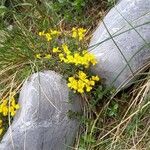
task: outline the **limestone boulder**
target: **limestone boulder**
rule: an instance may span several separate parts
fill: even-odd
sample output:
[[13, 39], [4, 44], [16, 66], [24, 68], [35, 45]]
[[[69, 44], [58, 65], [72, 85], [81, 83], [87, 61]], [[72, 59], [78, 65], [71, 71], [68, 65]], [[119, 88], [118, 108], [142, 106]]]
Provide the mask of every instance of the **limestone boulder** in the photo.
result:
[[12, 124], [9, 128], [7, 132], [4, 136], [0, 144], [0, 150], [65, 150], [69, 149], [69, 146], [73, 146], [74, 140], [79, 127], [79, 123], [77, 119], [68, 117], [68, 111], [81, 112], [81, 103], [80, 98], [76, 95], [69, 95], [69, 90], [67, 86], [66, 82], [62, 77], [62, 76], [52, 71], [44, 71], [46, 72], [41, 72], [33, 74], [24, 84], [21, 90], [19, 99], [19, 103], [21, 107], [14, 119]]
[[90, 43], [89, 50], [91, 53], [95, 54], [96, 58], [97, 58], [98, 62], [97, 66], [92, 68], [92, 70], [106, 80], [105, 83], [110, 86], [114, 86], [117, 88], [130, 86], [131, 82], [135, 80], [139, 71], [149, 64], [150, 52], [150, 0], [120, 0], [108, 13], [101, 22], [98, 27], [94, 33]]

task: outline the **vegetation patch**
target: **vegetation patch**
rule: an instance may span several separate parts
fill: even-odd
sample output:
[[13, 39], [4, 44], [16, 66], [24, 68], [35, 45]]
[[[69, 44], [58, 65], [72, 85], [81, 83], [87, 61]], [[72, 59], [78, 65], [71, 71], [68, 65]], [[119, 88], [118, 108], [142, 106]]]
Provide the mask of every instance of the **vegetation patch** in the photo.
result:
[[2, 0], [0, 8], [0, 80], [0, 133], [1, 139], [11, 123], [16, 112], [21, 106], [18, 105], [18, 94], [20, 91], [22, 85], [27, 78], [27, 77], [36, 72], [46, 70], [53, 70], [63, 75], [67, 82], [68, 87], [73, 90], [72, 91], [81, 96], [85, 104], [82, 115], [75, 112], [68, 112], [71, 117], [77, 117], [81, 123], [81, 128], [78, 136], [77, 136], [74, 148], [81, 150], [105, 150], [109, 149], [113, 150], [132, 149], [143, 149], [148, 150], [150, 143], [150, 130], [149, 126], [150, 104], [149, 92], [150, 86], [149, 73], [149, 69], [143, 74], [139, 80], [127, 89], [119, 92], [102, 84], [102, 79], [90, 71], [90, 67], [96, 65], [97, 61], [94, 56], [87, 51], [90, 38], [93, 31], [101, 18], [103, 18], [105, 13], [116, 3], [111, 0], [58, 0], [46, 1], [38, 0]]

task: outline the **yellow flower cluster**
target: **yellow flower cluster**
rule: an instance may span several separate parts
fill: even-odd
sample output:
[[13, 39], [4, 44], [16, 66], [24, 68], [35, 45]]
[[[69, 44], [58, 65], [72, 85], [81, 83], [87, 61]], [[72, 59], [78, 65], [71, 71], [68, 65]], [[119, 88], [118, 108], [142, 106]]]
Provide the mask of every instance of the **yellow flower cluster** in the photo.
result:
[[6, 116], [10, 114], [12, 117], [16, 114], [16, 110], [20, 108], [19, 104], [16, 104], [14, 97], [13, 95], [10, 99], [11, 100], [4, 99], [0, 105], [0, 113], [4, 116]]
[[35, 58], [40, 59], [45, 58], [46, 59], [50, 59], [51, 57], [51, 55], [50, 54], [46, 54], [42, 57], [43, 56], [39, 53], [35, 55]]
[[3, 132], [2, 124], [3, 122], [0, 118], [0, 136]]
[[[67, 64], [71, 64], [79, 68], [79, 67], [86, 68], [90, 67], [91, 65], [95, 66], [97, 62], [96, 59], [94, 55], [90, 53], [82, 47], [82, 43], [79, 44], [79, 45], [77, 44], [78, 43], [84, 39], [85, 35], [87, 30], [83, 28], [72, 28], [71, 35], [69, 31], [69, 38], [70, 40], [70, 36], [77, 41], [76, 42], [73, 47], [72, 43], [70, 43], [68, 44], [67, 38], [66, 36], [65, 40], [61, 40], [61, 42], [54, 42], [55, 46], [50, 50], [52, 50], [51, 54], [53, 55], [51, 56], [50, 54], [46, 56], [44, 58], [50, 59], [53, 56], [57, 56], [60, 61], [65, 63]], [[78, 73], [73, 76], [68, 78], [68, 87], [74, 90], [74, 92], [84, 93], [85, 92], [90, 92], [94, 86], [96, 81], [98, 81], [100, 80], [98, 76], [93, 76], [89, 77], [87, 74], [82, 71], [79, 71]], [[59, 37], [60, 34], [61, 36], [66, 35], [67, 34], [61, 34], [62, 33], [56, 30], [49, 30], [49, 32], [43, 32], [45, 31], [39, 32], [39, 36], [45, 37], [47, 41], [51, 41], [55, 35], [55, 37]], [[43, 56], [40, 54], [36, 54], [35, 58], [39, 59], [43, 58]], [[77, 45], [80, 47], [78, 48], [77, 49]], [[61, 44], [62, 41], [66, 41], [62, 43]]]
[[76, 92], [76, 91], [80, 93], [84, 93], [84, 91], [89, 92], [90, 92], [95, 84], [95, 81], [99, 81], [100, 80], [98, 76], [92, 76], [92, 77], [88, 79], [88, 77], [83, 71], [79, 71], [78, 74], [73, 77], [69, 77], [68, 82], [69, 80], [68, 87], [72, 89]]
[[58, 36], [62, 33], [56, 30], [51, 30], [50, 28], [49, 32], [43, 32], [45, 31], [39, 32], [39, 36], [41, 36], [45, 37], [47, 41], [51, 41], [53, 38], [54, 37]]
[[72, 37], [76, 39], [79, 39], [79, 41], [83, 40], [84, 37], [86, 32], [86, 29], [82, 28], [72, 28]]
[[57, 53], [62, 51], [59, 50], [59, 47], [55, 47], [52, 49], [53, 53]]
[[55, 53], [59, 53], [59, 55], [58, 55], [60, 60], [66, 63], [71, 64], [75, 64], [76, 66], [81, 65], [85, 67], [86, 68], [87, 68], [91, 65], [89, 64], [95, 65], [97, 63], [94, 55], [89, 53], [87, 50], [84, 50], [84, 51], [80, 53], [81, 52], [76, 52], [72, 54], [72, 53], [69, 49], [67, 45], [68, 44], [62, 44], [62, 50], [59, 49], [59, 47], [55, 48], [53, 48], [53, 52]]

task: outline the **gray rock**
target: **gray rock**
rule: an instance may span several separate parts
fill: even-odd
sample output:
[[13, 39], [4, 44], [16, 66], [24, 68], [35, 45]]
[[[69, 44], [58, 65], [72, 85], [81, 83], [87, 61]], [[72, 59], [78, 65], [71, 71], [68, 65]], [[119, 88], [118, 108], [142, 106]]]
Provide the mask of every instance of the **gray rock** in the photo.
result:
[[[89, 50], [91, 53], [95, 54], [98, 61], [97, 66], [92, 68], [93, 71], [101, 76], [101, 77], [106, 79], [106, 85], [112, 85], [118, 88], [122, 86], [126, 87], [132, 83], [130, 82], [135, 80], [137, 72], [150, 62], [148, 61], [150, 57], [150, 0], [120, 0], [114, 8], [111, 9], [104, 19], [99, 25], [94, 33], [90, 43]], [[125, 83], [129, 83], [126, 86]]]
[[19, 101], [21, 108], [17, 113], [12, 124], [7, 132], [4, 136], [0, 144], [0, 150], [64, 150], [69, 149], [68, 146], [72, 146], [75, 139], [76, 132], [78, 131], [79, 123], [76, 119], [69, 119], [67, 113], [70, 110], [77, 112], [81, 112], [81, 103], [80, 98], [74, 95], [71, 96], [72, 102], [67, 102], [70, 100], [69, 95], [69, 91], [65, 81], [60, 75], [52, 71], [46, 71], [44, 72], [36, 73], [31, 76], [24, 84], [20, 93]]

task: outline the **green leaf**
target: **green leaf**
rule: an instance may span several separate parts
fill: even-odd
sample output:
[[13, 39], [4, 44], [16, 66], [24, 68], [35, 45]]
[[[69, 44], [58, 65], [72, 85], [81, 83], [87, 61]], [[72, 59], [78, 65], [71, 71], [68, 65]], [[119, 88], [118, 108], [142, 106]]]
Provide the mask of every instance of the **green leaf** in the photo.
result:
[[5, 13], [7, 9], [5, 6], [0, 6], [0, 16], [3, 16]]
[[34, 6], [30, 3], [20, 3], [16, 5], [13, 7], [22, 6]]

